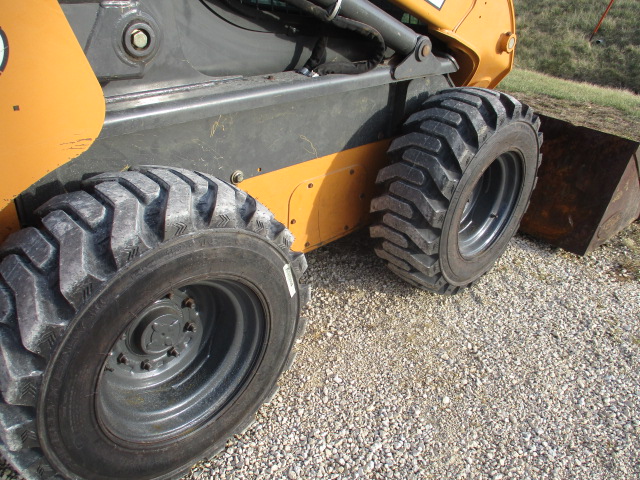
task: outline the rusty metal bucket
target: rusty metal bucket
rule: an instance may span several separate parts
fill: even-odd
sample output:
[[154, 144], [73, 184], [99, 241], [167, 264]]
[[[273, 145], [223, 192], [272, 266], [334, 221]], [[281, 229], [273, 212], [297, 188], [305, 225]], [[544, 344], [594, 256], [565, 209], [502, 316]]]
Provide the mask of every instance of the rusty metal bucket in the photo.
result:
[[579, 255], [585, 255], [626, 227], [640, 216], [640, 143], [585, 127], [576, 126], [568, 122], [541, 115], [541, 130], [545, 136], [542, 148], [543, 158], [537, 186], [533, 194], [530, 205], [522, 221], [520, 231]]

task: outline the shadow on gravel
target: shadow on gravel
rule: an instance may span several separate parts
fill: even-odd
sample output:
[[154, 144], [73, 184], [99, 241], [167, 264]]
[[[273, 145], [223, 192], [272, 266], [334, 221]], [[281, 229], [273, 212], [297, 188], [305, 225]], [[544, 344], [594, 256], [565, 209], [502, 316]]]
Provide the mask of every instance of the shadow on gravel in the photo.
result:
[[[369, 290], [373, 290], [379, 293], [386, 293], [391, 287], [400, 295], [413, 293], [417, 290], [399, 278], [386, 268], [384, 260], [377, 257], [374, 251], [374, 242], [369, 236], [367, 227], [330, 244], [307, 254], [309, 268], [303, 281], [312, 280], [318, 286], [326, 287], [334, 293], [339, 294], [355, 287], [366, 285]], [[348, 265], [348, 269], [314, 269], [314, 266], [323, 264], [327, 262], [340, 265]], [[424, 292], [429, 295], [437, 295]]]

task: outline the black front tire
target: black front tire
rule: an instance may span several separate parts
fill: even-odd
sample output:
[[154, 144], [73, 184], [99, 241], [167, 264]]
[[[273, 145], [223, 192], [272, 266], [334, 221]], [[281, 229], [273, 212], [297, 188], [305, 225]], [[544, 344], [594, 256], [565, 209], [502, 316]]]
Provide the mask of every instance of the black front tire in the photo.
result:
[[371, 228], [371, 236], [380, 239], [375, 250], [392, 271], [413, 285], [440, 294], [454, 294], [467, 287], [490, 269], [515, 233], [524, 214], [536, 182], [542, 136], [539, 132], [539, 120], [530, 108], [507, 94], [476, 88], [461, 88], [444, 91], [428, 100], [421, 111], [410, 116], [403, 127], [404, 133], [392, 142], [388, 152], [392, 163], [380, 171], [377, 180], [384, 193], [372, 201], [372, 211], [376, 212], [378, 220]]
[[178, 169], [149, 167], [122, 173], [101, 175], [87, 181], [87, 190], [58, 196], [40, 208], [43, 229], [27, 228], [10, 237], [1, 250], [0, 387], [5, 401], [0, 402], [0, 451], [22, 475], [33, 478], [140, 479], [176, 478], [199, 459], [221, 450], [229, 437], [247, 427], [257, 409], [274, 391], [279, 374], [287, 367], [294, 341], [303, 329], [299, 312], [307, 293], [298, 281], [307, 266], [303, 255], [290, 252], [292, 236], [264, 207], [238, 189], [208, 175]]

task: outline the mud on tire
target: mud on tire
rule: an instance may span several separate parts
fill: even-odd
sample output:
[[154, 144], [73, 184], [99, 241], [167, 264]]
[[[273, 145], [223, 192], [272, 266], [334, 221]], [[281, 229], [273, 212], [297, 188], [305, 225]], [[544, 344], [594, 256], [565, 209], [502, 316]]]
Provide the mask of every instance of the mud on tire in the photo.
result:
[[291, 252], [292, 236], [265, 208], [243, 192], [209, 175], [179, 169], [142, 167], [132, 171], [100, 175], [87, 181], [85, 190], [55, 197], [39, 209], [43, 227], [23, 229], [10, 237], [0, 249], [0, 414], [0, 453], [26, 478], [175, 478], [201, 458], [219, 451], [228, 437], [246, 427], [256, 410], [274, 389], [278, 377], [287, 364], [294, 340], [304, 326], [299, 314], [308, 292], [298, 281], [306, 268], [305, 256]]
[[538, 132], [540, 121], [531, 109], [507, 94], [478, 88], [458, 88], [444, 91], [430, 98], [421, 111], [410, 116], [403, 126], [403, 134], [393, 141], [388, 151], [392, 163], [380, 171], [376, 180], [384, 192], [372, 201], [371, 210], [377, 214], [377, 220], [370, 229], [371, 236], [378, 239], [376, 254], [387, 262], [388, 268], [413, 285], [440, 294], [454, 294], [467, 287], [489, 270], [515, 233], [524, 214], [536, 181], [542, 135]]

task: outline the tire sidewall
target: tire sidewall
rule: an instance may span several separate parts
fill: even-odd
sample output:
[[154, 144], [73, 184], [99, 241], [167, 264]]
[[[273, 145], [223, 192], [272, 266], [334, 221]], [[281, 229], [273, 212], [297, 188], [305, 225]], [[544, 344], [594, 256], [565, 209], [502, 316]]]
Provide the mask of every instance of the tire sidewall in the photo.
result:
[[[474, 281], [488, 271], [504, 251], [508, 243], [518, 229], [520, 221], [525, 212], [534, 186], [538, 162], [538, 154], [539, 148], [537, 134], [530, 124], [521, 120], [504, 124], [484, 143], [470, 161], [453, 193], [448, 211], [445, 216], [440, 243], [440, 262], [442, 274], [449, 284], [457, 286], [464, 286]], [[495, 159], [506, 152], [514, 152], [520, 158], [522, 170], [522, 179], [519, 193], [510, 217], [497, 237], [488, 248], [471, 258], [465, 258], [461, 255], [459, 245], [459, 228], [465, 205], [476, 184]]]
[[[70, 323], [67, 334], [48, 366], [43, 379], [38, 408], [38, 431], [43, 450], [56, 468], [70, 478], [172, 478], [210, 452], [220, 449], [229, 437], [253, 415], [271, 391], [285, 365], [294, 340], [300, 305], [299, 292], [292, 296], [283, 270], [289, 263], [283, 252], [261, 236], [242, 230], [207, 230], [162, 244], [116, 274]], [[143, 446], [116, 443], [103, 432], [97, 420], [95, 401], [82, 400], [95, 394], [98, 380], [106, 358], [121, 333], [142, 309], [171, 290], [187, 284], [214, 278], [238, 281], [251, 288], [263, 305], [266, 325], [263, 348], [256, 362], [256, 368], [229, 403], [192, 431], [186, 433], [177, 440]], [[99, 474], [104, 471], [113, 472], [109, 477]]]

